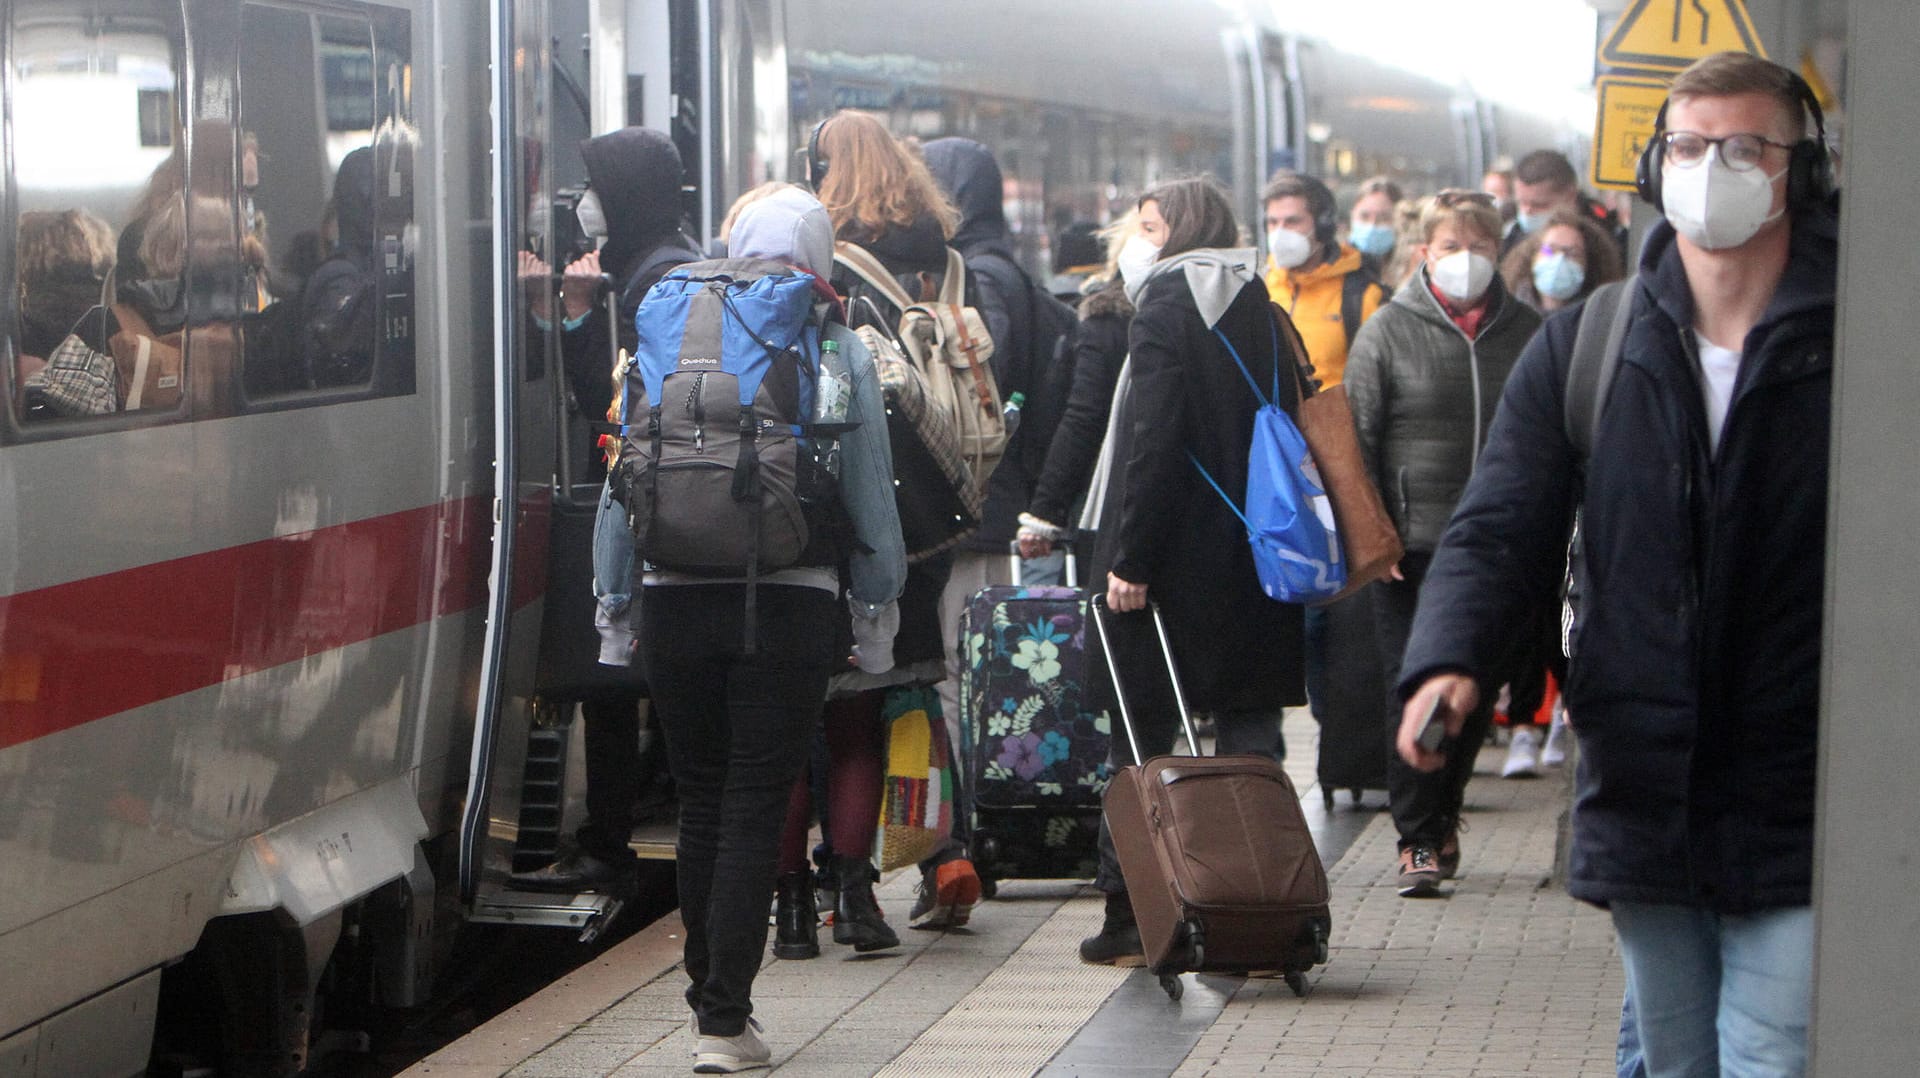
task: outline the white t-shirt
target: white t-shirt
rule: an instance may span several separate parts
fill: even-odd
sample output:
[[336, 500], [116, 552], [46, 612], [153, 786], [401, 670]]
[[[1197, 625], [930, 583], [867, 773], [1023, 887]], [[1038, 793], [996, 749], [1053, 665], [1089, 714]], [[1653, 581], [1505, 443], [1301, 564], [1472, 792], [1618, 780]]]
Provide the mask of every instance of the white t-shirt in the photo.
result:
[[1700, 362], [1705, 376], [1705, 402], [1711, 445], [1717, 449], [1729, 410], [1741, 359], [1741, 353], [1715, 345], [1696, 329], [1695, 334]]

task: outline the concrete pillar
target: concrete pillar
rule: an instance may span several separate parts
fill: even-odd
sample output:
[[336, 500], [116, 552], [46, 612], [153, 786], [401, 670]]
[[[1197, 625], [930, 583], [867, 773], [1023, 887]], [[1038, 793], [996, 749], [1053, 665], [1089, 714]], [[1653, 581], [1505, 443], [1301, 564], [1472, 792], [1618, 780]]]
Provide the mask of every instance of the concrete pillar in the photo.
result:
[[1920, 573], [1913, 568], [1920, 529], [1920, 486], [1912, 478], [1920, 453], [1920, 369], [1912, 359], [1920, 333], [1920, 306], [1912, 301], [1911, 265], [1920, 230], [1913, 203], [1914, 177], [1920, 174], [1920, 110], [1915, 110], [1911, 44], [1920, 38], [1920, 3], [1853, 0], [1848, 13], [1848, 168], [1841, 242], [1839, 329], [1834, 378], [1834, 424], [1815, 897], [1818, 919], [1811, 1066], [1820, 1078], [1903, 1077], [1920, 1072], [1920, 1034], [1913, 985], [1920, 968], [1920, 894], [1912, 884], [1920, 864], [1920, 720], [1920, 664], [1914, 661], [1914, 640], [1920, 640]]

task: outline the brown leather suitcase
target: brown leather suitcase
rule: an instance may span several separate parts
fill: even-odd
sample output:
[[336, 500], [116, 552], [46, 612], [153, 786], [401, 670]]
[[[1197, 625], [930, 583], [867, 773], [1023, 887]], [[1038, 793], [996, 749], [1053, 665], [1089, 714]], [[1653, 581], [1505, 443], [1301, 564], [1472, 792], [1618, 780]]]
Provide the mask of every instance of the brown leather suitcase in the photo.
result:
[[[1326, 962], [1331, 923], [1326, 875], [1290, 780], [1277, 762], [1262, 756], [1202, 756], [1179, 683], [1164, 623], [1156, 606], [1152, 614], [1192, 756], [1157, 756], [1116, 771], [1105, 794], [1104, 807], [1149, 964], [1173, 999], [1181, 997], [1180, 972], [1280, 971], [1297, 996], [1305, 993], [1304, 971]], [[1113, 669], [1121, 721], [1136, 762], [1142, 758], [1117, 671]], [[1103, 647], [1108, 649], [1106, 597], [1097, 594], [1091, 603]]]

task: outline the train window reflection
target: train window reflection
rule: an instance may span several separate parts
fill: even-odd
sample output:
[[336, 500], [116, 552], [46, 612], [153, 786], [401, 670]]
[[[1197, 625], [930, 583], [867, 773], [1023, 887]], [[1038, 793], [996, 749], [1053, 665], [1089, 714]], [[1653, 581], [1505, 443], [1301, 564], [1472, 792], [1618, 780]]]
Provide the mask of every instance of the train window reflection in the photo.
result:
[[177, 145], [181, 37], [177, 4], [34, 2], [20, 0], [9, 6], [10, 68], [6, 82], [15, 218], [4, 237], [12, 293], [7, 389], [16, 421], [35, 423], [138, 411], [161, 415], [181, 409], [186, 357], [177, 317], [188, 236]]
[[[250, 3], [242, 8], [241, 117], [256, 158], [243, 158], [239, 198], [242, 221], [258, 222], [251, 232], [274, 237], [269, 273], [256, 310], [244, 319], [243, 386], [250, 401], [332, 400], [345, 390], [379, 395], [410, 392], [413, 384], [412, 330], [411, 141], [405, 123], [405, 24], [386, 34], [373, 19]], [[312, 72], [311, 78], [288, 78], [288, 72]]]

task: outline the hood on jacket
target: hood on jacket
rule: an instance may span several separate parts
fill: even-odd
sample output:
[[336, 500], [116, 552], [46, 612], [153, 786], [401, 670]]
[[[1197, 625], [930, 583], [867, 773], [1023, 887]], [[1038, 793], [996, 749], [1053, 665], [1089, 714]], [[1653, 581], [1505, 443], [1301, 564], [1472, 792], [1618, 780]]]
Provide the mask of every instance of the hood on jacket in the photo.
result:
[[945, 271], [947, 263], [947, 240], [938, 221], [933, 216], [923, 215], [906, 227], [892, 227], [870, 240], [844, 236], [873, 254], [895, 273], [908, 273], [922, 271], [937, 273]]
[[1292, 285], [1303, 288], [1324, 280], [1343, 277], [1362, 268], [1364, 258], [1356, 248], [1343, 243], [1339, 245], [1336, 258], [1307, 270], [1281, 270], [1269, 256], [1267, 264], [1269, 273], [1278, 272]]
[[332, 199], [337, 229], [336, 249], [363, 255], [370, 254], [374, 246], [374, 158], [372, 146], [363, 146], [348, 153], [342, 160], [335, 177]]
[[834, 234], [828, 213], [814, 196], [796, 187], [789, 187], [754, 202], [742, 209], [729, 235], [727, 255], [734, 258], [751, 257], [785, 262], [820, 277], [830, 276], [833, 263]]
[[592, 188], [597, 193], [608, 224], [608, 238], [601, 251], [601, 261], [610, 267], [619, 267], [677, 231], [681, 217], [679, 196], [684, 175], [680, 154], [668, 135], [642, 127], [628, 127], [582, 141], [580, 148]]
[[[1837, 206], [1824, 206], [1813, 210], [1796, 212], [1791, 221], [1790, 251], [1787, 266], [1756, 328], [1835, 301], [1837, 272], [1836, 248], [1839, 224]], [[1691, 326], [1695, 320], [1691, 289], [1687, 285], [1677, 243], [1677, 234], [1667, 220], [1656, 221], [1644, 240], [1637, 268], [1644, 289], [1677, 326]]]
[[1128, 299], [1124, 287], [1117, 276], [1113, 280], [1089, 293], [1081, 300], [1078, 310], [1081, 321], [1104, 317], [1116, 317], [1130, 319], [1135, 312], [1134, 306]]
[[934, 178], [953, 200], [961, 216], [959, 227], [952, 239], [952, 245], [968, 258], [987, 252], [1013, 259], [1012, 242], [1003, 207], [1004, 183], [1002, 173], [990, 150], [979, 142], [967, 138], [949, 137], [928, 142], [923, 149], [925, 161]]
[[1241, 248], [1198, 248], [1155, 262], [1147, 274], [1138, 281], [1128, 283], [1125, 290], [1127, 299], [1137, 307], [1148, 283], [1177, 270], [1183, 272], [1205, 325], [1210, 329], [1216, 325], [1243, 287], [1251, 283], [1263, 283], [1257, 272], [1258, 252], [1253, 247]]

